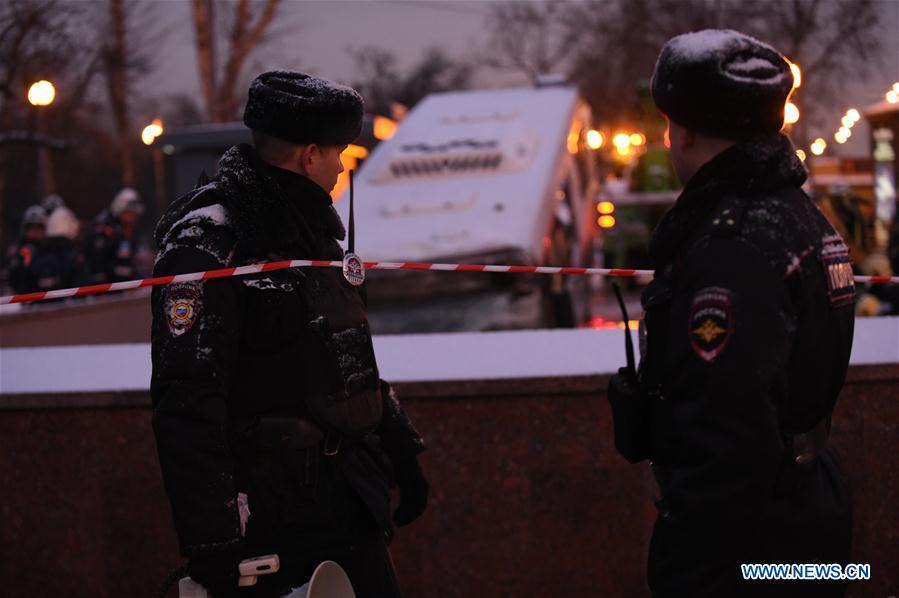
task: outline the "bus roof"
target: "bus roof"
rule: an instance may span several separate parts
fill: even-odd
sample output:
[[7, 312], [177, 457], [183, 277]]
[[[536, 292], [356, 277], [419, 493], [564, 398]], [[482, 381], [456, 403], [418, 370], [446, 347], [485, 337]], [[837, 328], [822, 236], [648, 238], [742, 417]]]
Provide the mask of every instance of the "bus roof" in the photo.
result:
[[[566, 147], [572, 119], [578, 106], [578, 93], [574, 87], [558, 86], [551, 87], [469, 91], [433, 94], [417, 105], [399, 126], [394, 136], [376, 148], [355, 178], [356, 251], [369, 260], [419, 261], [520, 249], [528, 256], [537, 256], [554, 206], [550, 200], [570, 158]], [[336, 207], [346, 223], [348, 215], [348, 202], [344, 193]]]

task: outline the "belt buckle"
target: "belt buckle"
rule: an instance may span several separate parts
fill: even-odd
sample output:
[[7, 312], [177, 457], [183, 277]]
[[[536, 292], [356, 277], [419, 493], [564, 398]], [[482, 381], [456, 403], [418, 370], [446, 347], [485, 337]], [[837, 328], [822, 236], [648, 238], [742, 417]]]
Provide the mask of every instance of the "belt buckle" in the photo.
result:
[[324, 439], [322, 451], [325, 456], [334, 456], [338, 454], [341, 446], [342, 438], [343, 437], [337, 436], [337, 441], [333, 448], [330, 447], [331, 441], [334, 436], [333, 434], [329, 432]]

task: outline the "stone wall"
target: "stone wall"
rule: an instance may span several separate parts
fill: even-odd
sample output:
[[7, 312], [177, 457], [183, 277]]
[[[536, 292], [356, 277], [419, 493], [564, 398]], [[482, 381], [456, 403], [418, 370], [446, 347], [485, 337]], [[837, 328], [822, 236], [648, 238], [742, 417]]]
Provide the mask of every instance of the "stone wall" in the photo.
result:
[[[433, 488], [429, 509], [419, 521], [399, 531], [392, 552], [406, 597], [519, 596], [646, 596], [644, 559], [655, 511], [651, 500], [655, 489], [647, 465], [630, 466], [613, 451], [608, 407], [604, 397], [607, 375], [574, 378], [403, 384], [397, 386], [408, 411], [431, 446], [422, 461]], [[77, 395], [7, 395], [0, 397], [0, 480], [5, 484], [0, 510], [1, 569], [5, 596], [138, 596], [150, 594], [180, 561], [156, 458], [147, 393]], [[855, 525], [854, 562], [871, 563], [873, 580], [850, 585], [849, 596], [888, 596], [899, 589], [899, 366], [853, 366], [837, 410], [833, 434], [855, 488]]]

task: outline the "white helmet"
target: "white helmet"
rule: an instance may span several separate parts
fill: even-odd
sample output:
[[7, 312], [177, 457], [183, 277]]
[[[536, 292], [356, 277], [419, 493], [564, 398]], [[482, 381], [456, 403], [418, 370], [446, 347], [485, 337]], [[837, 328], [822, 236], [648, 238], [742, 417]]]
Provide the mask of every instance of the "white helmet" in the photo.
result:
[[54, 210], [65, 205], [63, 198], [59, 195], [54, 193], [47, 196], [42, 200], [40, 205], [44, 209], [47, 214], [51, 214]]
[[54, 210], [47, 220], [46, 233], [46, 237], [64, 237], [73, 240], [77, 238], [79, 230], [79, 221], [73, 212], [64, 206], [60, 206]]
[[125, 187], [117, 193], [111, 205], [110, 210], [115, 217], [119, 216], [126, 210], [134, 210], [138, 215], [142, 213], [144, 209], [138, 193], [132, 188]]
[[31, 205], [24, 211], [22, 219], [22, 229], [23, 229], [30, 225], [40, 225], [46, 227], [47, 221], [47, 214], [43, 207], [39, 205]]

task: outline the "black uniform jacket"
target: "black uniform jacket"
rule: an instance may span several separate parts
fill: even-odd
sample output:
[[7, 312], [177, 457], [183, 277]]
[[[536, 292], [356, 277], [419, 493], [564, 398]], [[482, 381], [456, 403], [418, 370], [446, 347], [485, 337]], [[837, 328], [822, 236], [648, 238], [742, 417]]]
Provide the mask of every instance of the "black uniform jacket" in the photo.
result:
[[661, 490], [660, 513], [650, 550], [649, 583], [660, 596], [725, 596], [741, 585], [740, 562], [839, 562], [849, 557], [849, 500], [831, 449], [802, 468], [795, 466], [790, 437], [828, 423], [846, 374], [852, 341], [854, 288], [847, 246], [800, 187], [807, 175], [789, 140], [778, 134], [736, 144], [712, 159], [691, 178], [673, 208], [662, 219], [651, 240], [650, 253], [656, 267], [654, 280], [643, 293], [645, 335], [639, 379], [646, 395], [642, 439], [625, 450], [632, 461], [650, 458]]
[[[182, 283], [153, 289], [152, 374], [153, 425], [166, 489], [170, 499], [182, 552], [189, 556], [235, 550], [258, 551], [315, 550], [316, 545], [349, 543], [361, 518], [368, 519], [372, 530], [391, 536], [388, 489], [392, 481], [391, 460], [408, 459], [423, 450], [423, 442], [392, 394], [384, 392], [384, 416], [376, 432], [356, 441], [342, 441], [337, 456], [323, 457], [320, 442], [306, 450], [274, 450], [257, 435], [260, 417], [281, 416], [308, 421], [302, 389], [303, 377], [317, 375], [309, 369], [301, 332], [307, 325], [299, 270], [292, 269], [242, 277]], [[159, 223], [156, 236], [160, 251], [155, 276], [194, 272], [282, 259], [341, 259], [344, 230], [327, 193], [307, 178], [264, 164], [250, 145], [232, 147], [221, 159], [217, 177], [174, 203]], [[240, 531], [237, 501], [238, 492], [247, 493], [251, 515], [244, 540]], [[315, 425], [307, 443], [319, 441]], [[291, 541], [301, 542], [301, 546], [285, 546]]]

